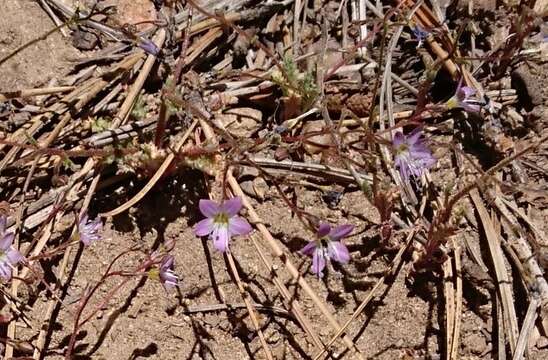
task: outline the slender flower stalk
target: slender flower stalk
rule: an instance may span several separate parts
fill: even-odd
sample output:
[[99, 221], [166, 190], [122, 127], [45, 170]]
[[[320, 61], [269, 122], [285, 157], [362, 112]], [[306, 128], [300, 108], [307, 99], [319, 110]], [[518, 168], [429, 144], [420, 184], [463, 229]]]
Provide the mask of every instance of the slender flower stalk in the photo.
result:
[[462, 79], [461, 79], [454, 94], [446, 103], [447, 108], [450, 109], [461, 108], [468, 112], [480, 112], [480, 106], [477, 101], [471, 98], [476, 92], [476, 90], [470, 87], [466, 86], [462, 86]]
[[159, 274], [160, 280], [166, 291], [170, 291], [176, 287], [178, 283], [178, 278], [174, 272], [174, 259], [173, 255], [167, 255], [163, 257], [160, 265], [160, 269]]
[[394, 136], [393, 143], [393, 147], [395, 154], [395, 164], [400, 173], [402, 178], [405, 182], [409, 182], [411, 177], [421, 177], [424, 171], [434, 165], [436, 161], [431, 152], [425, 144], [423, 139], [421, 137], [422, 133], [420, 128], [416, 128], [407, 136], [400, 132], [397, 132]]
[[102, 239], [101, 231], [102, 233], [102, 223], [99, 217], [93, 220], [89, 220], [88, 214], [84, 213], [81, 217], [78, 223], [78, 235], [80, 240], [84, 245], [89, 246], [94, 242]]
[[224, 252], [229, 248], [229, 242], [232, 235], [246, 235], [252, 231], [250, 224], [243, 218], [237, 215], [242, 207], [242, 202], [240, 197], [235, 197], [220, 204], [213, 201], [205, 199], [200, 200], [199, 205], [200, 212], [207, 218], [199, 221], [195, 228], [195, 232], [197, 236], [209, 236], [217, 250]]
[[15, 234], [11, 232], [6, 233], [7, 218], [4, 216], [0, 216], [0, 277], [7, 281], [11, 280], [12, 274], [12, 267], [16, 265], [24, 259], [20, 252], [13, 248], [12, 243], [15, 238]]
[[332, 229], [330, 225], [326, 223], [320, 223], [316, 235], [316, 240], [310, 242], [300, 250], [300, 254], [312, 256], [312, 272], [319, 277], [323, 277], [323, 271], [328, 261], [333, 260], [345, 265], [350, 259], [350, 255], [348, 250], [345, 245], [341, 242], [341, 239], [346, 237], [353, 231], [354, 226], [349, 224], [337, 226], [336, 228]]

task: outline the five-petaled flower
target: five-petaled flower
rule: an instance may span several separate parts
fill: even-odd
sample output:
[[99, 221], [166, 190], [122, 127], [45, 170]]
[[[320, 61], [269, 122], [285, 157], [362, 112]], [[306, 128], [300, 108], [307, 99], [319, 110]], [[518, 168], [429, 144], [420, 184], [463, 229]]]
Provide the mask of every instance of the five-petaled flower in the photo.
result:
[[174, 267], [174, 257], [171, 255], [165, 255], [161, 261], [159, 274], [160, 280], [166, 291], [168, 291], [176, 287], [178, 283], [178, 278], [175, 274], [173, 269]]
[[101, 234], [102, 228], [102, 223], [99, 217], [93, 220], [89, 220], [88, 214], [84, 213], [80, 218], [78, 225], [78, 233], [80, 241], [85, 245], [88, 246], [96, 241], [101, 240], [102, 236]]
[[395, 153], [395, 164], [400, 173], [403, 180], [409, 182], [411, 176], [416, 177], [420, 177], [426, 169], [430, 168], [436, 161], [431, 152], [425, 144], [423, 139], [421, 137], [422, 133], [418, 127], [407, 136], [400, 132], [397, 132], [394, 136], [392, 145]]
[[350, 255], [348, 250], [344, 244], [340, 241], [343, 238], [348, 236], [353, 230], [354, 226], [349, 224], [337, 226], [336, 228], [332, 229], [330, 225], [326, 223], [320, 223], [316, 235], [316, 240], [310, 242], [300, 250], [301, 254], [312, 256], [312, 272], [318, 275], [318, 277], [322, 277], [326, 262], [330, 259], [345, 264], [350, 260]]
[[247, 235], [252, 229], [249, 223], [243, 218], [237, 215], [242, 207], [242, 202], [239, 197], [235, 197], [219, 204], [213, 201], [204, 199], [200, 200], [199, 205], [200, 212], [207, 218], [198, 222], [195, 228], [195, 232], [197, 236], [209, 236], [213, 241], [215, 248], [224, 253], [228, 248], [229, 241], [232, 235]]
[[447, 109], [461, 108], [468, 112], [480, 112], [480, 106], [476, 100], [470, 98], [477, 92], [473, 88], [466, 86], [462, 86], [462, 79], [461, 79], [454, 94], [446, 103]]
[[13, 248], [12, 244], [15, 237], [15, 233], [11, 232], [6, 233], [7, 218], [4, 216], [0, 216], [0, 277], [7, 281], [11, 280], [12, 274], [12, 267], [19, 263], [23, 258], [20, 252]]

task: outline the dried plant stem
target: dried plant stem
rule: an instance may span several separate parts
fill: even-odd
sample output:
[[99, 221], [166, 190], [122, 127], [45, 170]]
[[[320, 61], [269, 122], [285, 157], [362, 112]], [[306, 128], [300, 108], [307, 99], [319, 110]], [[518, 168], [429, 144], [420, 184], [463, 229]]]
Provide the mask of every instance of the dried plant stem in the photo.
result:
[[512, 295], [511, 283], [509, 279], [506, 267], [504, 261], [499, 239], [489, 215], [481, 199], [477, 189], [472, 189], [470, 193], [471, 198], [477, 209], [482, 222], [488, 243], [489, 250], [492, 258], [499, 291], [503, 308], [504, 326], [512, 354], [515, 352], [517, 340], [519, 332], [517, 318]]
[[47, 95], [66, 92], [74, 90], [76, 88], [73, 86], [61, 86], [57, 87], [29, 89], [27, 89], [0, 93], [0, 102], [9, 100], [9, 99], [30, 97], [35, 96], [43, 95]]
[[251, 302], [240, 277], [233, 258], [232, 254], [227, 251], [226, 255], [232, 274], [237, 284], [240, 293], [248, 311], [248, 313], [255, 329], [257, 332], [264, 352], [267, 359], [272, 360], [272, 353], [268, 344], [261, 329], [256, 311]]
[[526, 314], [518, 340], [514, 354], [512, 360], [523, 360], [523, 355], [527, 346], [528, 340], [532, 330], [534, 329], [535, 322], [537, 318], [538, 314], [538, 310], [541, 304], [541, 299], [537, 296], [532, 296], [529, 304], [527, 310]]
[[[120, 108], [112, 123], [112, 128], [116, 128], [125, 122], [130, 111], [134, 104], [134, 102], [142, 88], [156, 60], [155, 55], [148, 55], [146, 60], [137, 78], [133, 84], [126, 98]], [[162, 47], [166, 38], [166, 32], [164, 29], [160, 29], [154, 38], [153, 41], [159, 49]]]

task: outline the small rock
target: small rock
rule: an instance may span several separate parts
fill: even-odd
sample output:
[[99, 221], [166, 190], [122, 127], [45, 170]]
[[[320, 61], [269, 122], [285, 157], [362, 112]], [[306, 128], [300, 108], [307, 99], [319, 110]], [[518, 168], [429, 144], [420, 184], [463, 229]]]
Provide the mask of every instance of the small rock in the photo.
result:
[[325, 124], [323, 120], [319, 120], [315, 121], [311, 121], [306, 123], [303, 129], [303, 134], [306, 138], [306, 141], [303, 146], [304, 150], [310, 155], [319, 153], [323, 151], [328, 147], [333, 145], [331, 134], [327, 133], [317, 134], [318, 135], [306, 136], [314, 133], [325, 132], [324, 130]]
[[98, 43], [98, 39], [97, 35], [91, 32], [78, 29], [72, 33], [72, 42], [73, 46], [80, 50], [91, 50], [96, 47]]
[[539, 81], [539, 76], [532, 73], [527, 65], [523, 64], [511, 73], [512, 83], [512, 87], [516, 89], [520, 101], [526, 110], [530, 111], [535, 106], [542, 104], [542, 87]]
[[230, 134], [236, 137], [250, 137], [258, 128], [262, 121], [262, 112], [252, 108], [233, 108], [221, 114], [217, 114], [217, 118]]

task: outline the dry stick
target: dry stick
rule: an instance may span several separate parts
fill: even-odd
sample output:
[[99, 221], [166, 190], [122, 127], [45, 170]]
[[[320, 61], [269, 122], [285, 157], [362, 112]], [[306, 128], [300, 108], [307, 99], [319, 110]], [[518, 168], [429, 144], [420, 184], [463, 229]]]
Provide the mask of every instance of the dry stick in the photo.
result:
[[[262, 167], [284, 169], [288, 171], [296, 171], [308, 173], [319, 176], [329, 176], [343, 182], [353, 182], [356, 180], [349, 171], [345, 169], [323, 164], [307, 163], [289, 160], [277, 161], [269, 158], [253, 157], [250, 159], [256, 164]], [[371, 183], [372, 181], [371, 176], [360, 173], [358, 173], [359, 184], [365, 181]], [[242, 164], [246, 167], [251, 165]]]
[[450, 355], [449, 360], [458, 360], [458, 350], [460, 347], [460, 334], [462, 318], [462, 304], [463, 288], [462, 279], [461, 272], [462, 274], [461, 257], [461, 247], [457, 245], [454, 239], [452, 239], [453, 243], [455, 264], [455, 280], [456, 284], [455, 301], [455, 315], [453, 331], [451, 344], [452, 344], [451, 350], [449, 354]]
[[519, 331], [512, 293], [511, 285], [505, 265], [499, 239], [496, 233], [492, 222], [479, 194], [478, 190], [474, 188], [470, 191], [470, 195], [480, 216], [486, 236], [495, 271], [496, 279], [502, 302], [505, 327], [506, 332], [510, 346], [511, 352], [515, 353], [517, 339]]
[[446, 359], [450, 359], [453, 339], [452, 335], [454, 332], [455, 322], [454, 324], [455, 316], [455, 290], [452, 283], [453, 273], [452, 260], [449, 256], [443, 264], [444, 286], [445, 310], [445, 331], [446, 335], [445, 342], [446, 340], [445, 348], [446, 352], [445, 357]]
[[284, 299], [286, 307], [291, 311], [306, 333], [310, 336], [317, 347], [323, 348], [323, 344], [319, 337], [315, 332], [307, 317], [304, 314], [298, 300], [292, 296], [288, 289], [278, 275], [277, 270], [263, 252], [253, 234], [251, 234], [250, 237], [260, 257], [272, 278], [271, 279]]
[[[119, 127], [121, 124], [125, 122], [130, 111], [134, 104], [134, 102], [142, 88], [156, 60], [156, 56], [149, 54], [137, 78], [131, 88], [112, 123], [111, 128]], [[164, 29], [160, 29], [152, 41], [161, 49], [166, 38], [166, 32]]]
[[530, 334], [534, 327], [534, 325], [538, 315], [538, 310], [541, 304], [541, 300], [537, 293], [537, 295], [532, 297], [528, 307], [527, 311], [518, 340], [516, 347], [516, 351], [514, 353], [513, 360], [519, 360], [523, 359], [523, 356]]
[[[298, 270], [284, 253], [282, 249], [268, 230], [242, 190], [237, 180], [231, 174], [227, 174], [226, 180], [235, 195], [241, 197], [244, 205], [248, 211], [249, 217], [261, 233], [267, 244], [271, 249], [272, 253], [284, 264], [289, 273], [309, 296], [326, 318], [332, 327], [337, 331], [340, 329], [340, 326], [335, 318], [327, 308], [326, 306], [301, 275]], [[211, 141], [215, 140], [215, 134], [212, 129], [206, 121], [201, 116], [199, 120], [202, 128], [207, 139]], [[344, 336], [343, 340], [348, 348], [356, 350], [356, 355], [359, 359], [363, 359], [362, 354], [353, 342], [348, 336]]]
[[60, 86], [58, 87], [43, 88], [29, 89], [19, 90], [0, 93], [0, 102], [5, 101], [9, 99], [29, 97], [33, 96], [46, 95], [65, 92], [71, 91], [75, 89], [75, 86]]
[[341, 335], [344, 334], [349, 325], [358, 317], [373, 298], [376, 295], [377, 291], [384, 282], [388, 276], [392, 274], [395, 269], [398, 268], [402, 260], [402, 256], [411, 243], [413, 238], [415, 234], [415, 230], [413, 228], [409, 234], [408, 234], [405, 245], [402, 246], [392, 261], [392, 263], [389, 270], [385, 272], [382, 276], [376, 283], [367, 296], [358, 307], [351, 316], [334, 336], [330, 340], [326, 345], [326, 347], [320, 352], [314, 356], [314, 360], [318, 360]]
[[255, 329], [258, 333], [262, 347], [267, 359], [271, 360], [273, 359], [271, 351], [269, 346], [265, 338], [257, 317], [256, 311], [253, 306], [252, 302], [251, 302], [242, 282], [230, 251], [229, 250], [226, 254], [227, 259], [230, 266], [229, 266], [236, 282], [240, 293], [248, 311], [251, 320]]
[[[67, 104], [77, 101], [77, 104], [73, 106], [76, 111], [86, 103], [81, 100], [85, 98], [89, 100], [105, 87], [109, 82], [102, 79], [93, 79], [79, 87], [65, 97], [59, 102], [53, 105], [49, 108], [47, 116], [49, 118], [55, 114], [53, 113], [62, 114], [69, 110]], [[30, 128], [26, 129], [22, 128], [18, 130], [8, 139], [14, 141], [28, 141], [27, 137], [32, 137], [44, 124], [44, 115], [40, 115], [35, 117]], [[141, 56], [131, 55], [112, 68], [111, 72], [124, 71], [135, 65]], [[20, 149], [17, 147], [12, 147], [0, 162], [0, 171], [2, 171], [14, 158]], [[4, 145], [0, 144], [0, 150]]]

